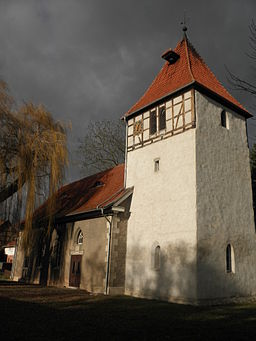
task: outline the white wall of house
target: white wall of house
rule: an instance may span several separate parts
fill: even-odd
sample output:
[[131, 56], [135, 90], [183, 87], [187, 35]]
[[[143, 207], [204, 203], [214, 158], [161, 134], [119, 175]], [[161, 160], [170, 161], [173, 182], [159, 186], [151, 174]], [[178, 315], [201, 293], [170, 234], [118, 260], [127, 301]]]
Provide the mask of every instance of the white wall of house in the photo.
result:
[[[125, 293], [130, 295], [160, 298], [179, 301], [192, 301], [196, 299], [196, 244], [197, 240], [196, 229], [196, 175], [195, 152], [195, 129], [190, 129], [181, 134], [157, 141], [140, 148], [129, 151], [127, 155], [127, 187], [134, 186], [131, 208], [131, 213], [128, 223], [126, 269], [126, 280]], [[160, 266], [156, 270], [154, 264], [154, 252], [157, 245], [160, 245]], [[153, 162], [159, 158], [159, 171], [155, 172]]]
[[[99, 218], [77, 221], [74, 224], [70, 223], [67, 226], [66, 244], [64, 254], [64, 259], [62, 263], [63, 281], [58, 283], [69, 288], [70, 272], [70, 263], [72, 255], [81, 255], [81, 271], [80, 288], [85, 289], [91, 292], [104, 292], [105, 288], [106, 268], [107, 247], [108, 233], [108, 229], [107, 220], [103, 217]], [[77, 242], [79, 231], [82, 231], [83, 235], [83, 242], [80, 246]]]
[[[198, 299], [221, 298], [236, 296], [247, 296], [256, 293], [256, 273], [255, 269], [256, 257], [256, 251], [254, 219], [253, 213], [251, 181], [249, 163], [249, 150], [247, 145], [246, 122], [244, 118], [196, 91], [196, 107], [197, 117], [196, 140], [196, 168], [197, 190], [197, 228], [198, 250]], [[235, 273], [226, 273], [226, 248], [229, 243], [233, 246], [235, 262]], [[226, 108], [227, 122], [227, 128], [221, 126], [221, 111]]]
[[[134, 186], [130, 218], [128, 222], [126, 270], [126, 285], [125, 292], [132, 295], [159, 298], [183, 302], [199, 302], [229, 299], [235, 296], [248, 296], [256, 294], [256, 246], [251, 183], [245, 119], [241, 116], [196, 91], [195, 92], [196, 129], [191, 129], [165, 139], [166, 131], [161, 138], [159, 131], [150, 142], [143, 145], [143, 140], [136, 137], [128, 141], [127, 166], [127, 187]], [[158, 244], [161, 250], [161, 263], [158, 269], [154, 268], [154, 250]], [[229, 243], [232, 249], [232, 271], [227, 272], [226, 249]], [[226, 127], [221, 126], [221, 111], [226, 110]], [[136, 122], [137, 118], [128, 121], [128, 138], [132, 131], [132, 122]], [[159, 171], [155, 172], [153, 162], [159, 159]], [[148, 116], [141, 114], [144, 119]]]

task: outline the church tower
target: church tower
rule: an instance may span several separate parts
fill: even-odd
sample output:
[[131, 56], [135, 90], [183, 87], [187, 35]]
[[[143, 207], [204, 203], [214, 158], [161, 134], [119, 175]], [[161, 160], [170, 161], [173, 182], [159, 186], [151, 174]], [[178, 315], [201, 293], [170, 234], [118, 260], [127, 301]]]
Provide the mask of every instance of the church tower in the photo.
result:
[[126, 187], [134, 187], [127, 232], [126, 278], [125, 293], [136, 296], [166, 299], [172, 301], [197, 304], [228, 300], [236, 296], [245, 297], [256, 294], [256, 246], [248, 147], [247, 140], [246, 120], [252, 116], [220, 83], [191, 44], [184, 31], [184, 36], [174, 50], [169, 49], [162, 56], [165, 62], [161, 70], [145, 93], [125, 115], [127, 128], [126, 177]]

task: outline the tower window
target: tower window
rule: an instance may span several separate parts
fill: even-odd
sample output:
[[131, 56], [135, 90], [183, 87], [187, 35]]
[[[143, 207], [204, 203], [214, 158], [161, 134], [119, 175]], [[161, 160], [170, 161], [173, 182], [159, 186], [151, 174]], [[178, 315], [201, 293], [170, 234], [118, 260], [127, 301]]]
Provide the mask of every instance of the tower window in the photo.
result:
[[166, 110], [164, 106], [162, 107], [160, 107], [159, 110], [159, 130], [162, 130], [166, 128]]
[[156, 133], [157, 129], [157, 125], [156, 110], [154, 110], [150, 112], [150, 134], [152, 135]]
[[227, 114], [225, 110], [222, 110], [221, 115], [221, 125], [222, 127], [227, 128]]
[[228, 273], [235, 272], [235, 265], [234, 252], [233, 248], [231, 244], [228, 244], [226, 250], [226, 272]]
[[154, 172], [158, 172], [159, 170], [160, 163], [160, 159], [155, 159], [154, 162]]

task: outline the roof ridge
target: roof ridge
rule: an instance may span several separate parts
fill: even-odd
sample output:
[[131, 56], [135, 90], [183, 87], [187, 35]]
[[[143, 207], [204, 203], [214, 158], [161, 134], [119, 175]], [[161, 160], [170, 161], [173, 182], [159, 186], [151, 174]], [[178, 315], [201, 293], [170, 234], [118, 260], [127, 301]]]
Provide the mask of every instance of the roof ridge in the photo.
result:
[[[240, 102], [235, 98], [234, 97], [225, 87], [222, 83], [216, 76], [215, 74], [208, 65], [205, 61], [200, 54], [189, 40], [187, 37], [187, 42], [189, 46], [192, 51], [191, 52], [196, 54], [196, 57], [200, 60], [203, 65], [207, 70], [215, 79], [220, 85], [226, 93], [228, 95], [234, 100], [245, 110], [246, 110]], [[205, 85], [196, 79], [194, 79], [196, 82], [202, 85]], [[192, 70], [191, 71], [192, 73]]]
[[188, 44], [189, 42], [186, 34], [185, 34], [183, 39], [185, 42], [185, 48], [187, 59], [188, 66], [190, 74], [192, 78], [192, 81], [195, 81], [195, 78], [192, 71], [190, 57], [189, 58]]

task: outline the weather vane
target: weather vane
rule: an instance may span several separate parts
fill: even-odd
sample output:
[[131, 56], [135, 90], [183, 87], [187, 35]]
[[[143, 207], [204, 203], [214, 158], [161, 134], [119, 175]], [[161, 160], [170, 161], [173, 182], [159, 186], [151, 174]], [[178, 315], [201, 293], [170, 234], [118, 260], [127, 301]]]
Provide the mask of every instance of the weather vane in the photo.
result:
[[186, 14], [184, 10], [184, 15], [183, 22], [181, 22], [181, 25], [183, 25], [182, 29], [185, 35], [187, 30], [188, 29], [186, 25], [188, 24], [186, 23], [190, 20], [189, 19], [187, 16], [186, 18]]

